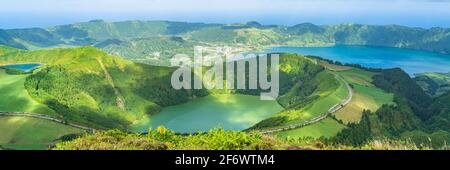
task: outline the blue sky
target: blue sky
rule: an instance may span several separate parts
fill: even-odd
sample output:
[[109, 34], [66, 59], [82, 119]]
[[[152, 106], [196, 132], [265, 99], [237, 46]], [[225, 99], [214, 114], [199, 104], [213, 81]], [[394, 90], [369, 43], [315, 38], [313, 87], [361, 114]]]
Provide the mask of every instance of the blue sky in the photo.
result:
[[214, 23], [233, 23], [245, 21], [256, 21], [266, 24], [272, 24], [291, 25], [306, 22], [321, 24], [353, 23], [372, 24], [395, 24], [424, 27], [450, 27], [450, 0], [1, 0], [0, 5], [0, 28], [42, 27], [86, 21], [94, 19], [103, 19], [111, 21], [130, 20], [167, 20]]

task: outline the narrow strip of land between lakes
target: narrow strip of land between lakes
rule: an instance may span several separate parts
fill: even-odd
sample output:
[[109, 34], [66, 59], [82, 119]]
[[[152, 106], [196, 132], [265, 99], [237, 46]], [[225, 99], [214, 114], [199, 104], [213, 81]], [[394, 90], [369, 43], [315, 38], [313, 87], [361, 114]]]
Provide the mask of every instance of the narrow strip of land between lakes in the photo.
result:
[[351, 102], [351, 101], [353, 97], [353, 90], [349, 83], [343, 78], [339, 75], [335, 73], [331, 73], [334, 74], [336, 78], [344, 82], [344, 83], [348, 90], [348, 95], [346, 99], [345, 99], [341, 102], [334, 105], [325, 113], [311, 119], [299, 123], [293, 124], [283, 127], [276, 128], [274, 129], [270, 129], [258, 131], [257, 132], [264, 134], [268, 134], [278, 132], [295, 129], [316, 123], [326, 118], [332, 114], [335, 113]]

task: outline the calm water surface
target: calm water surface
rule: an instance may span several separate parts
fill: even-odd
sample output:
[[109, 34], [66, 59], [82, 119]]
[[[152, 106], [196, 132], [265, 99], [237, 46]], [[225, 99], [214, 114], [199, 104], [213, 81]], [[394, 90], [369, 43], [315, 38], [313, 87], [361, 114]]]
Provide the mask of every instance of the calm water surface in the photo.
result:
[[41, 64], [11, 64], [13, 65], [8, 65], [0, 66], [0, 68], [16, 69], [24, 71], [29, 71], [33, 69], [37, 68], [41, 66]]
[[164, 108], [161, 112], [146, 119], [138, 123], [133, 129], [135, 131], [143, 132], [151, 128], [155, 129], [157, 126], [163, 125], [168, 128], [177, 132], [184, 133], [188, 133], [202, 131], [208, 131], [213, 128], [217, 127], [221, 127], [226, 130], [243, 130], [250, 127], [262, 120], [284, 109], [275, 101], [261, 101], [259, 96], [254, 96], [235, 94], [223, 94], [221, 95], [212, 95], [196, 99], [187, 103]]
[[397, 67], [401, 68], [411, 75], [416, 73], [431, 72], [441, 72], [446, 73], [450, 72], [450, 55], [441, 54], [423, 51], [408, 49], [382, 47], [364, 46], [355, 46], [337, 45], [339, 46], [323, 47], [277, 47], [266, 50], [268, 52], [285, 52], [296, 53], [319, 56], [323, 58], [329, 59], [346, 63], [359, 64], [367, 67], [378, 68], [393, 68]]

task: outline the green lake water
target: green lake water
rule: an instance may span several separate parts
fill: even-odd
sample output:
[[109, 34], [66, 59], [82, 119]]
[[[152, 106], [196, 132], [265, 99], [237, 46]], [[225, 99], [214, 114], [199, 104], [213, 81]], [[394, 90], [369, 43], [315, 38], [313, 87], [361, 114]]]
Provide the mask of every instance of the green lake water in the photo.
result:
[[226, 130], [243, 130], [250, 127], [262, 120], [284, 109], [275, 101], [261, 101], [259, 96], [254, 96], [235, 94], [222, 94], [220, 95], [212, 95], [196, 99], [186, 103], [174, 106], [166, 107], [160, 112], [136, 124], [133, 130], [139, 132], [144, 132], [151, 128], [155, 128], [161, 125], [180, 133], [189, 133], [203, 131], [208, 131], [213, 128], [217, 127], [221, 127]]

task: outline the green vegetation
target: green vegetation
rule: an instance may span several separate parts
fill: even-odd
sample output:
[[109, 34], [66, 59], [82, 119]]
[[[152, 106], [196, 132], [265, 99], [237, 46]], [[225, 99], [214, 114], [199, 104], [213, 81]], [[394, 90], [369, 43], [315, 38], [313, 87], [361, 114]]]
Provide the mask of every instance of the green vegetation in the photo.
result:
[[184, 136], [177, 135], [164, 128], [160, 127], [155, 130], [149, 131], [149, 134], [131, 134], [113, 130], [103, 132], [99, 132], [76, 139], [72, 141], [59, 143], [52, 149], [59, 150], [274, 150], [278, 149], [287, 150], [335, 149], [359, 149], [405, 150], [430, 149], [426, 147], [419, 147], [407, 141], [383, 139], [369, 141], [365, 145], [357, 147], [341, 145], [336, 145], [312, 139], [297, 139], [293, 140], [279, 139], [270, 136], [254, 133], [250, 133], [230, 131], [225, 131], [221, 129], [216, 129], [209, 132]]
[[[307, 120], [327, 113], [329, 109], [346, 98], [348, 94], [347, 89], [342, 81], [335, 77], [332, 73], [327, 71], [322, 67], [309, 59], [296, 59], [301, 57], [297, 55], [288, 55], [286, 54], [281, 56], [282, 61], [280, 65], [280, 91], [281, 95], [278, 99], [278, 102], [287, 109], [267, 119], [262, 121], [251, 128], [251, 130], [278, 127], [282, 127], [303, 122]], [[297, 58], [291, 58], [287, 56], [293, 56]], [[291, 80], [295, 77], [294, 81]]]
[[421, 74], [417, 74], [415, 78], [414, 79], [418, 85], [422, 87], [426, 93], [430, 95], [435, 97], [440, 96], [450, 91], [450, 73], [445, 74], [443, 73], [425, 73]]
[[25, 79], [29, 75], [10, 75], [5, 73], [5, 70], [1, 69], [0, 70], [0, 111], [18, 112], [22, 112], [39, 113], [44, 114], [55, 115], [55, 112], [47, 106], [35, 101], [28, 93], [24, 86]]
[[[72, 141], [59, 144], [56, 149], [304, 149], [311, 148], [315, 149], [408, 148], [444, 148], [449, 138], [450, 113], [449, 109], [450, 93], [442, 93], [439, 97], [431, 98], [405, 73], [401, 69], [372, 70], [359, 67], [345, 66], [293, 54], [282, 54], [280, 62], [280, 97], [276, 100], [285, 109], [253, 126], [246, 132], [237, 132], [217, 130], [207, 133], [179, 136], [164, 128], [159, 128], [146, 135], [128, 134], [117, 131], [107, 131], [89, 135]], [[7, 95], [0, 96], [0, 111], [22, 111], [46, 114], [66, 121], [100, 129], [117, 129], [125, 131], [130, 129], [140, 121], [160, 112], [161, 108], [184, 103], [196, 98], [218, 93], [232, 93], [252, 95], [259, 94], [262, 90], [211, 91], [205, 90], [174, 90], [170, 85], [170, 75], [176, 68], [139, 64], [111, 55], [92, 47], [43, 49], [32, 51], [19, 50], [0, 46], [0, 64], [23, 63], [37, 62], [44, 65], [29, 75], [12, 75], [0, 70], [0, 92]], [[140, 53], [157, 51], [168, 46], [178, 46], [177, 50], [183, 51], [198, 43], [217, 43], [207, 35], [193, 35], [197, 30], [232, 33], [239, 38], [228, 41], [244, 43], [248, 42], [279, 43], [276, 37], [284, 34], [277, 29], [249, 23], [227, 27], [215, 25], [199, 25], [186, 32], [173, 28], [172, 32], [180, 36], [169, 38], [165, 36], [140, 40], [132, 37], [121, 40], [132, 32], [124, 33], [128, 23], [110, 25], [100, 21], [94, 21], [91, 26], [82, 24], [71, 29], [94, 28], [97, 22], [103, 23], [111, 29], [102, 33], [95, 31], [79, 32], [80, 35], [64, 35], [64, 41], [85, 34], [96, 34], [97, 39], [103, 39], [99, 47], [106, 48], [110, 47], [121, 48], [121, 45], [137, 41], [142, 41], [137, 53], [130, 52], [129, 58]], [[50, 144], [55, 140], [65, 135], [76, 133], [70, 129], [55, 126], [67, 126], [51, 122], [45, 122], [38, 125], [62, 131], [42, 132], [43, 137], [34, 137], [38, 140], [34, 146], [16, 139], [25, 140], [29, 137], [9, 137], [17, 133], [5, 134], [3, 148], [8, 148], [14, 144], [18, 148], [41, 148]], [[331, 107], [344, 100], [348, 93], [344, 81], [349, 82], [354, 90], [354, 98], [351, 103], [331, 117], [300, 128], [277, 133], [273, 136], [256, 134], [250, 131], [283, 127], [304, 122], [326, 113]], [[39, 120], [15, 121], [1, 117], [6, 122], [24, 122], [21, 131], [30, 130], [29, 124]], [[141, 35], [167, 34], [168, 23], [158, 31], [136, 33]], [[321, 28], [306, 33], [299, 30], [290, 30], [301, 34], [314, 34], [327, 31]], [[152, 25], [136, 22], [136, 30]], [[35, 46], [40, 40], [34, 39], [27, 46]], [[65, 27], [60, 30], [52, 30], [63, 36]], [[15, 35], [26, 36], [16, 30]], [[139, 51], [148, 47], [149, 51]], [[122, 33], [113, 33], [119, 29]], [[273, 31], [280, 35], [271, 35]], [[118, 38], [113, 41], [110, 37]], [[124, 48], [116, 52], [127, 50]]]
[[103, 52], [93, 47], [81, 47], [83, 48], [42, 50], [34, 51], [16, 51], [0, 56], [0, 63], [35, 62], [45, 63], [45, 67], [28, 76], [24, 84], [30, 95], [37, 101], [47, 105], [57, 113], [58, 117], [66, 120], [99, 128], [114, 127], [125, 129], [131, 123], [149, 114], [154, 113], [159, 111], [160, 107], [187, 101], [190, 95], [197, 95], [184, 90], [179, 93], [170, 87], [170, 75], [172, 68], [155, 67], [139, 64], [124, 60], [118, 57], [110, 56]]
[[387, 93], [380, 89], [374, 87], [370, 87], [362, 86], [358, 84], [353, 84], [354, 95], [352, 101], [345, 107], [334, 114], [337, 119], [341, 120], [345, 123], [352, 123], [359, 122], [362, 116], [363, 110], [370, 110], [375, 111], [379, 109], [382, 105], [387, 104], [393, 104], [393, 94]]
[[[332, 116], [339, 120], [339, 122], [329, 118], [305, 127], [299, 128], [278, 133], [278, 136], [283, 137], [295, 138], [304, 137], [320, 138], [323, 137], [328, 138], [333, 137], [342, 130], [345, 126], [340, 123], [346, 124], [353, 122], [359, 122], [360, 119], [364, 110], [377, 110], [384, 104], [393, 104], [393, 94], [386, 93], [381, 89], [375, 87], [372, 83], [372, 78], [376, 73], [367, 71], [360, 69], [347, 66], [342, 66], [333, 64], [319, 59], [320, 64], [329, 69], [337, 71], [335, 73], [339, 75], [351, 85], [354, 93], [353, 98], [349, 104], [337, 112]], [[315, 107], [311, 107], [303, 113], [316, 113], [313, 117], [324, 113], [335, 104], [340, 102], [347, 97], [347, 90], [341, 82], [340, 88], [336, 89], [335, 95], [328, 96], [314, 102]], [[327, 79], [321, 79], [322, 84], [331, 84], [326, 82]], [[328, 106], [326, 107], [320, 107], [322, 106]]]
[[[96, 128], [118, 128], [123, 130], [128, 129], [134, 124], [146, 118], [151, 115], [159, 112], [161, 108], [186, 102], [194, 98], [209, 95], [208, 90], [175, 90], [170, 85], [171, 72], [176, 68], [152, 66], [134, 63], [115, 56], [110, 56], [94, 47], [82, 47], [80, 48], [40, 50], [34, 51], [27, 51], [15, 50], [0, 56], [0, 63], [33, 62], [43, 63], [45, 66], [26, 78], [25, 87], [33, 99], [48, 106], [56, 112], [58, 118], [71, 122], [85, 125]], [[283, 116], [290, 114], [291, 118], [287, 123], [298, 121], [305, 118], [310, 118], [318, 114], [323, 114], [328, 108], [321, 107], [321, 103], [331, 106], [347, 94], [342, 82], [336, 80], [333, 75], [325, 71], [324, 68], [309, 59], [299, 55], [289, 54], [282, 54], [280, 61], [281, 72], [280, 77], [280, 89], [281, 97], [277, 100], [281, 105], [291, 111], [298, 110], [305, 113], [297, 112], [293, 114], [290, 112], [278, 114]], [[262, 91], [258, 90], [245, 90], [231, 91], [235, 93], [257, 95]], [[317, 99], [318, 104], [312, 103]]]
[[448, 95], [433, 99], [429, 96], [405, 73], [399, 69], [384, 70], [378, 75], [374, 76], [374, 84], [378, 87], [395, 94], [394, 101], [397, 105], [384, 105], [375, 112], [365, 111], [359, 124], [349, 124], [349, 128], [345, 129], [334, 138], [333, 141], [344, 144], [355, 145], [361, 145], [375, 138], [386, 137], [396, 139], [407, 139], [418, 145], [427, 146], [437, 149], [448, 149], [447, 141], [450, 141], [448, 133], [449, 125], [448, 121], [450, 117], [448, 109], [450, 102]]
[[382, 71], [381, 74], [374, 76], [374, 84], [378, 87], [388, 92], [394, 93], [407, 99], [408, 105], [410, 105], [419, 118], [426, 119], [432, 115], [427, 114], [427, 112], [423, 110], [426, 107], [433, 101], [415, 82], [415, 81], [410, 78], [405, 72], [400, 69], [388, 69]]
[[[307, 120], [327, 113], [329, 109], [338, 103], [342, 102], [346, 98], [348, 94], [347, 89], [342, 81], [335, 79], [334, 75], [325, 71], [318, 74], [313, 81], [321, 82], [316, 88], [311, 95], [304, 100], [294, 104], [294, 105], [268, 119], [257, 124], [253, 127], [251, 129], [271, 128], [276, 127], [282, 127], [303, 122]], [[282, 95], [280, 101], [283, 97]]]
[[10, 149], [48, 149], [50, 145], [55, 143], [62, 137], [69, 135], [76, 134], [80, 134], [84, 131], [69, 126], [47, 120], [40, 119], [27, 117], [15, 116], [0, 116], [0, 145], [5, 148]]
[[346, 123], [352, 123], [359, 122], [362, 116], [363, 110], [370, 110], [375, 111], [379, 109], [382, 105], [387, 104], [393, 104], [393, 94], [385, 92], [385, 91], [376, 87], [372, 84], [373, 80], [373, 76], [377, 74], [376, 73], [354, 68], [338, 72], [352, 87], [354, 92], [353, 99], [348, 105], [334, 114], [336, 118]]
[[276, 133], [278, 137], [290, 139], [307, 138], [319, 139], [322, 138], [330, 138], [336, 136], [339, 132], [345, 128], [346, 127], [335, 120], [331, 118], [327, 118], [325, 119], [320, 121], [316, 123], [303, 127], [291, 130], [284, 131]]

